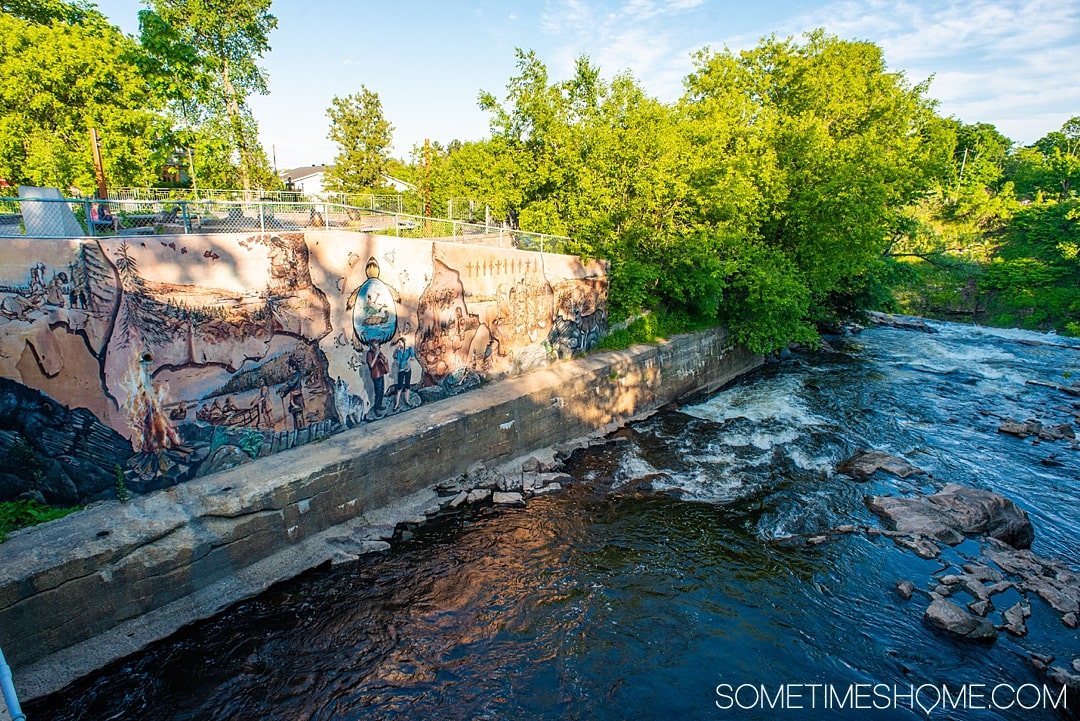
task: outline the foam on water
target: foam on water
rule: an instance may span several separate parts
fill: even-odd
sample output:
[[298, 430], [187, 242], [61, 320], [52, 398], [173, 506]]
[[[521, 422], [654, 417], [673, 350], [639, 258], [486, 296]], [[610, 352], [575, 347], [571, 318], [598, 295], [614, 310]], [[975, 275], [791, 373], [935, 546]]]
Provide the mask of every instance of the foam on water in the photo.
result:
[[778, 376], [758, 383], [740, 385], [721, 392], [699, 404], [682, 408], [683, 413], [717, 423], [741, 417], [756, 423], [774, 420], [793, 427], [823, 424], [823, 420], [810, 412], [799, 396], [803, 388], [803, 380], [796, 376]]

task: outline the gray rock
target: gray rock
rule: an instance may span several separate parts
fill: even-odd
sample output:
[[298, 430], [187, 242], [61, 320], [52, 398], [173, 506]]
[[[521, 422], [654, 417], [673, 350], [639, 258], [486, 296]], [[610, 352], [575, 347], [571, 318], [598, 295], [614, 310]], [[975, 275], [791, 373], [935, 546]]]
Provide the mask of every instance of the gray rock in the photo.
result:
[[503, 492], [497, 491], [492, 494], [492, 500], [494, 504], [501, 505], [524, 506], [525, 502], [522, 494], [517, 492]]
[[936, 558], [940, 553], [940, 547], [932, 541], [921, 536], [917, 536], [913, 538], [900, 537], [896, 539], [897, 544], [910, 549], [918, 556], [925, 559], [929, 559]]
[[1009, 633], [1016, 636], [1023, 636], [1027, 634], [1027, 627], [1024, 619], [1030, 615], [1030, 608], [1025, 608], [1021, 602], [1018, 602], [1003, 613], [1005, 624], [1005, 630]]
[[900, 580], [896, 582], [896, 588], [901, 597], [905, 600], [909, 600], [912, 598], [914, 591], [914, 584], [908, 580]]
[[472, 504], [485, 501], [491, 497], [492, 491], [487, 488], [476, 488], [468, 493], [467, 500], [468, 504]]
[[1067, 627], [1074, 630], [1080, 627], [1080, 622], [1078, 622], [1078, 617], [1077, 613], [1071, 612], [1062, 616], [1062, 623]]
[[989, 611], [993, 608], [992, 604], [987, 600], [978, 600], [967, 604], [967, 608], [975, 615], [981, 617], [985, 617]]
[[560, 492], [563, 488], [561, 484], [557, 482], [552, 482], [541, 488], [536, 489], [535, 493], [538, 495], [545, 495]]
[[1032, 665], [1038, 670], [1044, 671], [1054, 662], [1055, 658], [1054, 656], [1048, 654], [1036, 653], [1031, 653], [1030, 657]]
[[1074, 658], [1071, 664], [1072, 668], [1078, 672], [1080, 672], [1080, 658]]
[[1028, 420], [1022, 423], [1011, 419], [1008, 419], [999, 426], [997, 430], [1000, 433], [1011, 435], [1021, 438], [1025, 438], [1038, 435], [1042, 432], [1043, 428], [1042, 424], [1037, 421]]
[[1067, 439], [1071, 440], [1076, 438], [1075, 434], [1070, 424], [1066, 423], [1049, 427], [1045, 427], [1038, 433], [1039, 437], [1045, 440], [1063, 440]]
[[1074, 691], [1080, 691], [1080, 675], [1076, 675], [1061, 667], [1055, 666], [1049, 668], [1047, 672], [1048, 678], [1058, 684]]
[[1035, 592], [1056, 610], [1064, 614], [1077, 614], [1080, 610], [1080, 586], [1065, 584], [1055, 578], [1047, 576], [1036, 576], [1032, 575], [1025, 578], [1022, 585], [1025, 590]]
[[859, 450], [851, 457], [839, 464], [837, 471], [851, 476], [860, 480], [866, 479], [879, 469], [902, 478], [906, 478], [912, 475], [926, 473], [902, 459], [887, 453], [875, 450]]
[[959, 638], [968, 640], [989, 641], [996, 639], [997, 630], [988, 620], [975, 617], [959, 606], [943, 598], [935, 598], [931, 603], [924, 614], [924, 620], [933, 626]]
[[985, 565], [976, 563], [962, 565], [965, 572], [977, 578], [983, 582], [993, 581], [996, 582], [1002, 581], [1002, 576], [1000, 572]]
[[869, 496], [864, 499], [868, 508], [897, 530], [913, 536], [926, 536], [949, 545], [956, 545], [964, 540], [965, 534], [984, 535], [996, 538], [1016, 548], [1028, 548], [1034, 538], [1034, 531], [1026, 513], [1010, 500], [991, 492], [950, 483], [942, 491], [926, 497]]
[[522, 472], [527, 473], [536, 473], [542, 471], [542, 463], [535, 456], [531, 456], [522, 463], [521, 468]]

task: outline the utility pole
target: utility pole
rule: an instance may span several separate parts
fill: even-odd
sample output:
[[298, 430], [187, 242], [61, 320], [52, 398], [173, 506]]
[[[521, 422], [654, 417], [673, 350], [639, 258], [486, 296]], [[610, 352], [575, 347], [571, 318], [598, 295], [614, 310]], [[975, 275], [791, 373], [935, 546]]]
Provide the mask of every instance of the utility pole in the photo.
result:
[[101, 155], [100, 142], [96, 128], [89, 128], [97, 187], [97, 198], [104, 200], [108, 198], [108, 193]]
[[962, 163], [957, 184], [956, 193], [955, 192], [954, 202], [958, 201], [958, 198], [960, 190], [968, 153], [969, 149], [965, 147]]

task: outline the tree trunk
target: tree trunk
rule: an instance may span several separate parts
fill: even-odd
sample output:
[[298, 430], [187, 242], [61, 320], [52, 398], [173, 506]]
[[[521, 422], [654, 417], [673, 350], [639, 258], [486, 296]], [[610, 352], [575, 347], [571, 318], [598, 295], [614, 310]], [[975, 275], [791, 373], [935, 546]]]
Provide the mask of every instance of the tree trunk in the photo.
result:
[[243, 127], [243, 122], [239, 104], [236, 99], [236, 91], [230, 80], [228, 61], [222, 58], [221, 72], [225, 97], [226, 112], [229, 118], [233, 133], [233, 140], [239, 156], [239, 167], [243, 191], [250, 191], [249, 155]]

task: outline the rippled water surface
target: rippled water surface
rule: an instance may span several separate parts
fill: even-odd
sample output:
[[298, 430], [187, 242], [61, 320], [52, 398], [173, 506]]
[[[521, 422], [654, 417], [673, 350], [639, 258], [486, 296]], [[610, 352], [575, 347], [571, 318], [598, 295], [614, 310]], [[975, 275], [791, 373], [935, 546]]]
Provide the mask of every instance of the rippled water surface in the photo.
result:
[[[568, 459], [565, 469], [578, 481], [558, 495], [535, 498], [523, 509], [478, 509], [433, 523], [387, 554], [331, 570], [316, 570], [190, 629], [28, 708], [30, 719], [580, 719], [927, 718], [925, 711], [898, 703], [877, 711], [718, 708], [717, 685], [833, 684], [948, 685], [1044, 683], [1027, 658], [1031, 652], [1054, 654], [1064, 666], [1080, 655], [1080, 635], [1035, 596], [1026, 638], [1000, 637], [990, 646], [952, 641], [924, 624], [925, 592], [905, 602], [893, 588], [902, 577], [924, 590], [933, 576], [979, 553], [970, 540], [932, 560], [922, 560], [880, 535], [839, 534], [816, 546], [791, 542], [846, 524], [879, 526], [862, 501], [867, 494], [926, 493], [952, 481], [996, 491], [1018, 502], [1036, 525], [1035, 553], [1077, 564], [1080, 559], [1080, 454], [1062, 441], [1035, 443], [996, 432], [1005, 417], [1077, 424], [1078, 399], [1025, 381], [1066, 384], [1080, 378], [1080, 351], [1067, 339], [933, 323], [939, 334], [878, 328], [835, 342], [838, 352], [796, 356], [771, 365], [712, 397], [653, 416]], [[903, 480], [879, 472], [862, 484], [834, 469], [859, 448], [887, 450], [928, 472]], [[1069, 718], [1067, 711], [1007, 709], [933, 709], [930, 718], [997, 719]], [[994, 599], [1002, 609], [1016, 600], [1014, 590]]]

